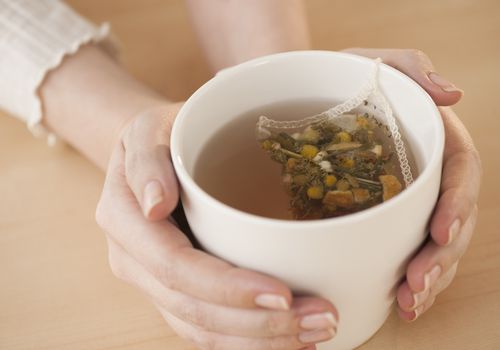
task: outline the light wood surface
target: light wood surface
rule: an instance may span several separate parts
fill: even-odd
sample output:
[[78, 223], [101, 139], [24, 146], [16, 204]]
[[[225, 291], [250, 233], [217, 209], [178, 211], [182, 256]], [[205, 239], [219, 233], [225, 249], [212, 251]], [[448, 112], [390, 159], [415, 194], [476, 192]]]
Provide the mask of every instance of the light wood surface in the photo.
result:
[[[2, 113], [0, 122], [0, 349], [18, 350], [31, 349], [114, 349], [119, 350], [194, 349], [171, 331], [146, 298], [133, 288], [116, 280], [108, 268], [104, 238], [94, 221], [94, 212], [104, 175], [72, 149], [51, 150], [41, 141], [33, 139], [22, 124]], [[383, 0], [379, 1], [361, 0], [344, 1], [308, 0], [307, 7], [311, 25], [314, 47], [333, 50], [351, 46], [368, 47], [416, 47], [428, 52], [440, 72], [466, 91], [465, 98], [456, 109], [473, 136], [483, 158], [485, 172], [480, 203], [480, 217], [475, 236], [460, 265], [457, 277], [450, 288], [439, 297], [433, 308], [418, 321], [410, 325], [400, 322], [394, 314], [373, 338], [359, 349], [365, 350], [384, 349], [472, 349], [477, 350], [500, 349], [500, 240], [497, 230], [500, 223], [500, 188], [498, 179], [500, 146], [498, 107], [498, 93], [500, 89], [500, 2], [493, 0], [427, 0], [413, 1]], [[193, 33], [182, 1], [148, 0], [70, 0], [70, 4], [96, 22], [110, 21], [114, 32], [121, 44], [123, 62], [134, 75], [174, 99], [185, 98], [210, 76]]]

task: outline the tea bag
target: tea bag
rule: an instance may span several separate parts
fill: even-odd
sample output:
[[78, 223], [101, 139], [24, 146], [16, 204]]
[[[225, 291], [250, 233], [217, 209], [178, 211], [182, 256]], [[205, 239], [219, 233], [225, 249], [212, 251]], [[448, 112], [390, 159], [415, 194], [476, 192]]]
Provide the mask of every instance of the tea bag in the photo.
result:
[[365, 84], [355, 96], [319, 114], [292, 121], [276, 121], [261, 115], [257, 124], [256, 133], [261, 146], [273, 160], [282, 164], [282, 181], [290, 198], [290, 208], [295, 219], [316, 219], [340, 216], [365, 209], [392, 198], [413, 182], [413, 176], [408, 160], [406, 149], [391, 108], [378, 86], [378, 76], [381, 59], [375, 59], [372, 73]]

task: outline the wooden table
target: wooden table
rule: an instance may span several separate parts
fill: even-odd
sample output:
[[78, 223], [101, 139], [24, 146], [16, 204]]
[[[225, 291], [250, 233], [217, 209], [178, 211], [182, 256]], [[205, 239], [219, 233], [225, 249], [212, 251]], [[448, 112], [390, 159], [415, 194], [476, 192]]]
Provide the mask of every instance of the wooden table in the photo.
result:
[[[33, 139], [22, 124], [4, 114], [0, 116], [0, 337], [0, 349], [12, 350], [31, 349], [114, 349], [118, 350], [149, 349], [194, 349], [171, 331], [148, 301], [139, 292], [115, 279], [108, 268], [104, 238], [94, 221], [94, 212], [104, 175], [72, 149], [51, 150], [40, 140]], [[466, 91], [465, 99], [456, 108], [474, 137], [483, 159], [485, 172], [480, 204], [480, 217], [475, 236], [460, 265], [458, 275], [451, 287], [438, 298], [434, 307], [417, 322], [410, 325], [400, 322], [394, 314], [376, 335], [360, 349], [366, 350], [411, 349], [500, 349], [500, 239], [498, 233], [500, 222], [500, 189], [498, 177], [500, 154], [498, 103], [500, 87], [500, 4], [497, 0], [344, 1], [310, 0], [307, 5], [315, 48], [334, 49], [350, 46], [379, 47], [418, 47], [431, 56], [440, 72]], [[187, 14], [181, 1], [70, 0], [70, 4], [97, 23], [109, 19], [122, 46], [123, 61], [133, 74], [174, 99], [185, 98], [210, 76], [188, 22]]]

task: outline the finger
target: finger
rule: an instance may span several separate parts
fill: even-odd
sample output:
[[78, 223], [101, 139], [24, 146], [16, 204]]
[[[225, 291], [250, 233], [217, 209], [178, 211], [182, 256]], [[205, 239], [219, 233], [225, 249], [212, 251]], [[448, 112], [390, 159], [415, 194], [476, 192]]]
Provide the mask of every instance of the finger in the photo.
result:
[[459, 262], [458, 261], [450, 267], [436, 282], [434, 286], [432, 287], [430, 291], [429, 298], [431, 298], [435, 297], [441, 293], [446, 289], [447, 289], [452, 282], [457, 272]]
[[431, 290], [427, 298], [419, 305], [413, 310], [413, 314], [410, 321], [414, 321], [430, 309], [434, 303], [438, 294], [440, 293], [450, 285], [454, 278], [457, 270], [458, 262], [457, 262], [442, 276], [438, 280], [434, 286]]
[[475, 209], [478, 199], [482, 170], [480, 158], [469, 134], [454, 112], [449, 108], [440, 108], [445, 128], [445, 149], [443, 161], [443, 168], [440, 197], [433, 216], [430, 227], [432, 237], [437, 244], [442, 245], [450, 244], [459, 232], [462, 225]]
[[434, 241], [429, 241], [425, 246], [410, 263], [407, 270], [407, 281], [410, 288], [414, 293], [419, 293], [433, 287], [438, 279], [458, 261], [464, 253], [472, 236], [477, 217], [477, 212], [474, 212], [467, 220], [456, 240], [451, 244], [447, 246], [438, 246]]
[[398, 287], [397, 295], [397, 299], [398, 307], [403, 311], [409, 313], [422, 304], [428, 297], [430, 293], [430, 289], [425, 290], [421, 292], [415, 293], [409, 286], [406, 280]]
[[395, 68], [408, 76], [418, 83], [421, 87], [427, 91], [437, 105], [442, 106], [447, 106], [455, 104], [462, 98], [464, 92], [453, 84], [437, 73], [431, 61], [427, 55], [420, 50], [408, 49], [373, 49], [353, 48], [342, 51], [367, 57], [374, 58], [380, 57], [385, 63]]
[[[458, 261], [454, 265], [440, 277], [439, 277], [434, 286], [423, 292], [415, 293], [410, 289], [406, 281], [402, 283], [398, 290], [397, 295], [398, 307], [408, 315], [413, 311], [421, 306], [429, 299], [435, 298], [440, 293], [450, 285], [456, 273], [458, 265]], [[419, 311], [420, 313], [424, 312], [421, 307]]]
[[[156, 229], [150, 232], [150, 238], [154, 241], [143, 240], [139, 233], [129, 235], [129, 230], [125, 228], [129, 225], [136, 228], [136, 230], [140, 230], [142, 225], [147, 226], [143, 219], [139, 205], [132, 191], [127, 183], [125, 165], [125, 150], [122, 144], [118, 144], [113, 151], [110, 158], [103, 188], [96, 210], [96, 221], [104, 230], [113, 233], [111, 236], [118, 240], [123, 239], [120, 244], [131, 245], [138, 244], [139, 249], [141, 244], [149, 245], [144, 248], [151, 248], [162, 242], [170, 241], [174, 241], [176, 246], [190, 246], [189, 240], [182, 234], [169, 236], [164, 232], [160, 232], [160, 225], [150, 225], [150, 228], [154, 227]], [[120, 231], [119, 228], [125, 229]], [[144, 252], [146, 256], [148, 252]]]
[[169, 222], [156, 223], [148, 222], [149, 227], [144, 227], [145, 223], [139, 224], [128, 218], [127, 223], [120, 222], [110, 235], [114, 241], [119, 243], [136, 260], [141, 262], [151, 274], [167, 288], [179, 291], [208, 302], [234, 307], [249, 308], [261, 307], [279, 310], [285, 310], [289, 309], [292, 298], [289, 288], [281, 282], [273, 278], [248, 270], [237, 268], [204, 252], [193, 249], [181, 231], [175, 226]]
[[111, 202], [115, 201], [120, 204], [126, 204], [120, 206], [123, 216], [127, 218], [131, 215], [133, 217], [136, 213], [138, 206], [134, 196], [126, 182], [124, 161], [125, 163], [125, 152], [122, 145], [118, 144], [112, 151], [109, 161], [102, 193], [97, 205], [95, 216], [97, 223], [101, 226], [112, 226], [113, 222], [112, 217], [109, 212], [113, 207]]
[[205, 302], [188, 296], [178, 292], [166, 289], [159, 295], [155, 296], [156, 303], [163, 307], [176, 317], [201, 329], [215, 333], [234, 336], [249, 337], [269, 337], [298, 335], [319, 329], [337, 329], [337, 323], [333, 306], [329, 303], [317, 298], [305, 301], [302, 307], [294, 306], [288, 311], [272, 311], [264, 309], [244, 309], [232, 308]]
[[313, 333], [309, 334], [307, 339], [299, 339], [299, 336], [286, 336], [263, 338], [254, 338], [231, 336], [205, 331], [181, 320], [169, 313], [160, 306], [157, 305], [160, 312], [167, 322], [174, 330], [179, 335], [195, 344], [198, 348], [203, 349], [234, 350], [234, 349], [243, 350], [259, 350], [266, 349], [281, 350], [306, 349], [311, 345], [331, 339], [334, 335], [334, 330], [325, 330], [313, 331]]
[[184, 321], [204, 330], [221, 334], [251, 337], [265, 337], [285, 335], [295, 335], [307, 330], [322, 328], [337, 328], [337, 313], [334, 307], [328, 302], [319, 298], [303, 297], [295, 299], [290, 311], [271, 311], [263, 309], [252, 310], [248, 309], [238, 309], [212, 304], [166, 288], [146, 270], [126, 253], [123, 249], [111, 240], [108, 240], [110, 263], [115, 274], [120, 278], [138, 287], [154, 299], [156, 303], [175, 316]]
[[416, 320], [434, 304], [436, 298], [432, 296], [432, 298], [427, 299], [423, 305], [421, 305], [414, 310], [409, 312], [401, 309], [399, 307], [397, 310], [399, 317], [405, 321], [410, 322], [412, 322]]
[[223, 261], [201, 251], [193, 249], [188, 239], [177, 227], [167, 220], [155, 222], [145, 220], [138, 209], [138, 205], [124, 180], [123, 148], [118, 147], [111, 157], [108, 173], [96, 213], [96, 218], [99, 224], [117, 244], [121, 246], [167, 288], [180, 291], [192, 296], [212, 303], [235, 307], [248, 308], [261, 307], [284, 310], [289, 308], [292, 298], [289, 288], [283, 283], [273, 278], [251, 271], [235, 267]]
[[431, 308], [435, 301], [437, 296], [450, 285], [454, 278], [455, 277], [458, 265], [458, 261], [447, 271], [440, 277], [436, 283], [431, 289], [425, 299], [421, 301], [421, 303], [411, 310], [407, 310], [399, 306], [398, 313], [403, 320], [408, 321], [414, 321]]
[[177, 111], [176, 107], [168, 106], [152, 109], [144, 112], [135, 119], [127, 128], [122, 140], [126, 153], [125, 165], [127, 182], [134, 193], [147, 219], [156, 220], [165, 219], [176, 206], [178, 199], [178, 185], [170, 159], [169, 138], [171, 125]]

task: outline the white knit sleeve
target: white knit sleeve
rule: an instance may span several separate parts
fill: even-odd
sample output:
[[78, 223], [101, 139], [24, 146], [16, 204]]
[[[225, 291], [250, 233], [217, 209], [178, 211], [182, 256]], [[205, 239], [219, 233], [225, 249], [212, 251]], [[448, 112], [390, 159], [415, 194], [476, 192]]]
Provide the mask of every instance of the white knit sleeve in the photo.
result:
[[91, 42], [99, 42], [108, 36], [109, 26], [105, 24], [97, 27], [79, 15], [65, 4], [57, 0], [0, 0], [0, 108], [21, 119], [26, 122], [30, 130], [36, 135], [46, 135], [46, 130], [41, 126], [42, 114], [42, 105], [37, 91], [47, 73], [59, 65], [66, 55], [75, 53], [82, 45]]

